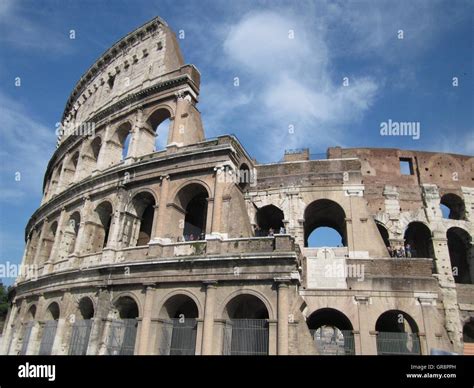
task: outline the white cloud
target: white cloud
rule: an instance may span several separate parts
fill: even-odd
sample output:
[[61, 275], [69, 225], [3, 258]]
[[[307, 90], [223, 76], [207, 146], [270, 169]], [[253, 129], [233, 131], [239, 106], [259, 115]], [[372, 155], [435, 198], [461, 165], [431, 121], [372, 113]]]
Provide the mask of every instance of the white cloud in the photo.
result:
[[[0, 170], [1, 187], [0, 192], [0, 202], [16, 202], [41, 197], [43, 178], [49, 158], [53, 152], [56, 138], [54, 128], [49, 128], [37, 121], [29, 115], [28, 109], [2, 93], [0, 93], [0, 136], [2, 146], [0, 152], [1, 163]], [[20, 180], [16, 180], [16, 173], [20, 173]]]
[[[283, 13], [260, 11], [248, 14], [230, 28], [223, 45], [227, 67], [237, 74], [249, 75], [255, 91], [255, 96], [251, 108], [254, 127], [260, 128], [259, 134], [267, 139], [272, 146], [263, 151], [269, 156], [289, 147], [307, 146], [321, 150], [330, 144], [340, 143], [342, 125], [350, 121], [357, 120], [369, 109], [375, 98], [378, 87], [375, 81], [369, 77], [350, 77], [348, 86], [342, 86], [342, 78], [334, 81], [331, 74], [331, 60], [324, 33], [319, 33], [319, 27], [295, 16], [287, 16]], [[295, 127], [293, 132], [288, 131], [289, 126]]]
[[[0, 3], [0, 42], [6, 43], [13, 48], [25, 50], [39, 50], [47, 53], [64, 54], [71, 52], [73, 46], [69, 40], [68, 31], [54, 27], [59, 25], [60, 21], [49, 18], [47, 23], [41, 22], [31, 17], [27, 16], [25, 10], [29, 6], [18, 1], [6, 0], [1, 0]], [[54, 24], [49, 21], [53, 20]]]

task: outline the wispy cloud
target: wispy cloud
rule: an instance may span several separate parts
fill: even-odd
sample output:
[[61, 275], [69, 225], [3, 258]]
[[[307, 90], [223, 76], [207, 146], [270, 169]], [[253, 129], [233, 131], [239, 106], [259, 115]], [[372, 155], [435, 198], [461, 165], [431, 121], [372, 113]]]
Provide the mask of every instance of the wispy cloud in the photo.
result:
[[281, 153], [283, 149], [305, 145], [320, 149], [330, 143], [339, 142], [341, 135], [341, 125], [361, 117], [370, 107], [377, 93], [377, 82], [368, 76], [350, 78], [349, 83], [343, 86], [343, 79], [334, 80], [330, 72], [331, 60], [327, 43], [324, 34], [313, 34], [319, 28], [287, 14], [268, 11], [258, 11], [247, 14], [229, 28], [223, 47], [227, 67], [243, 78], [247, 77], [252, 80], [254, 95], [250, 102], [249, 113], [253, 126], [259, 128], [259, 136], [266, 139], [268, 146], [265, 157], [274, 158], [275, 153]]
[[41, 196], [41, 192], [44, 173], [49, 159], [54, 150], [55, 140], [54, 128], [49, 128], [29, 115], [28, 110], [8, 96], [0, 92], [0, 135], [1, 144], [0, 155], [2, 162], [0, 166], [0, 177], [1, 181], [0, 196], [0, 201], [7, 203], [16, 203]]
[[29, 7], [20, 1], [6, 0], [0, 0], [0, 43], [5, 44], [10, 48], [22, 50], [35, 50], [57, 55], [70, 53], [73, 48], [69, 41], [68, 30], [63, 30], [60, 28], [53, 28], [60, 26], [60, 21], [48, 18], [48, 23], [42, 22], [24, 11], [23, 7]]

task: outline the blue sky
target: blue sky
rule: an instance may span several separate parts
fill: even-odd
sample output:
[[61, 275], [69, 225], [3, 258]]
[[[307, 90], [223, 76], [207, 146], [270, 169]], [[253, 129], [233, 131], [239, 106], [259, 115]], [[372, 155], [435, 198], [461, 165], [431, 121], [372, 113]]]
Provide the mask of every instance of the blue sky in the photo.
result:
[[[20, 261], [24, 246], [24, 228], [30, 216], [39, 205], [44, 171], [56, 144], [55, 125], [60, 118], [66, 101], [76, 82], [97, 57], [121, 37], [158, 14], [175, 32], [184, 31], [184, 38], [180, 42], [186, 62], [196, 64], [202, 75], [200, 107], [207, 137], [228, 133], [235, 133], [249, 152], [261, 162], [280, 161], [285, 149], [310, 147], [313, 154], [324, 153], [328, 146], [356, 147], [361, 146], [399, 148], [474, 154], [473, 122], [474, 58], [474, 2], [457, 0], [445, 1], [423, 0], [373, 1], [164, 1], [46, 0], [40, 1], [0, 0], [0, 183], [0, 263]], [[406, 136], [380, 136], [380, 123], [390, 120], [420, 122], [421, 134], [419, 140]], [[76, 39], [69, 39], [70, 30], [75, 30]], [[15, 77], [20, 77], [22, 86], [15, 86]], [[458, 78], [458, 86], [453, 86], [453, 76]]]

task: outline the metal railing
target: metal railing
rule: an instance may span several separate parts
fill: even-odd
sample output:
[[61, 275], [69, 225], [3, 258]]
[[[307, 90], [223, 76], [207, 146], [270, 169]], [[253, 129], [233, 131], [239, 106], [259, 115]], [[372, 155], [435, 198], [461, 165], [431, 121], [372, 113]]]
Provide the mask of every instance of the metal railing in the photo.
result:
[[171, 319], [162, 323], [161, 332], [161, 338], [159, 350], [159, 355], [195, 355], [197, 326], [197, 321], [193, 318], [178, 318], [174, 319]]
[[39, 355], [51, 355], [57, 328], [58, 322], [57, 320], [51, 320], [45, 322], [43, 330], [42, 335], [39, 351]]
[[25, 355], [27, 354], [27, 350], [31, 334], [31, 333], [34, 323], [33, 321], [30, 321], [26, 323], [24, 330], [23, 338], [22, 342], [22, 346], [20, 351], [20, 355]]
[[265, 319], [234, 319], [226, 321], [224, 328], [223, 345], [223, 355], [267, 355], [268, 353], [269, 338], [268, 321]]
[[118, 319], [111, 322], [111, 323], [107, 346], [107, 354], [112, 355], [133, 355], [134, 353], [137, 330], [137, 326], [138, 324], [136, 319]]
[[349, 330], [340, 330], [335, 327], [325, 326], [314, 330], [310, 330], [310, 332], [319, 355], [355, 355], [355, 345], [353, 332]]
[[421, 354], [420, 347], [420, 341], [417, 333], [382, 332], [377, 333], [377, 353], [380, 355], [417, 355]]
[[71, 338], [69, 348], [69, 355], [86, 355], [89, 342], [89, 339], [92, 326], [92, 321], [88, 319], [86, 320], [78, 320], [73, 323]]

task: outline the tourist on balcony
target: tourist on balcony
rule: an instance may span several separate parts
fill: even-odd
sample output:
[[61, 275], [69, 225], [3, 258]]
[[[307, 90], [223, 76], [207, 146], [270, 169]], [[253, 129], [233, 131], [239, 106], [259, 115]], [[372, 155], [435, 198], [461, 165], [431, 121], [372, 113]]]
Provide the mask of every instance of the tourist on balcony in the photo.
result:
[[411, 246], [408, 242], [405, 247], [405, 251], [406, 255], [407, 258], [411, 258], [412, 257], [412, 253]]

